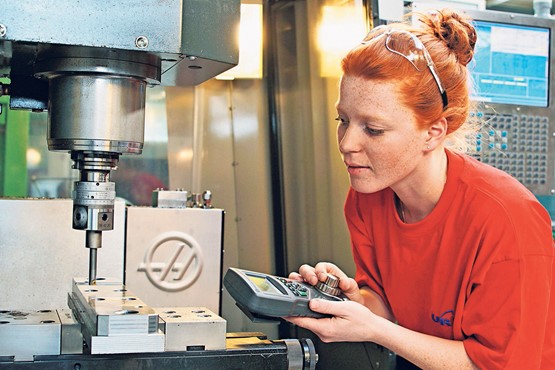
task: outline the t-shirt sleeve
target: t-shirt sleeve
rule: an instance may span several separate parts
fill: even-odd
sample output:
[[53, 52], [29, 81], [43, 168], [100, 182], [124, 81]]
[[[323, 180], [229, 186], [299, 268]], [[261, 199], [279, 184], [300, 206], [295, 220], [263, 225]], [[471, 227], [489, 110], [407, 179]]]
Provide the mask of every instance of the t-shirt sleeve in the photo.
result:
[[371, 238], [360, 212], [358, 193], [350, 188], [345, 205], [345, 215], [348, 228], [350, 233], [352, 252], [356, 270], [354, 279], [358, 283], [359, 287], [368, 287], [380, 296], [385, 303], [389, 306], [386, 295], [385, 295], [379, 270], [376, 264], [375, 252]]
[[[469, 356], [478, 367], [486, 369], [512, 369], [539, 368], [546, 330], [551, 286], [551, 272], [553, 260], [552, 240], [546, 224], [548, 220], [544, 218], [534, 220], [528, 219], [525, 232], [522, 226], [508, 225], [503, 226], [503, 222], [492, 223], [488, 228], [488, 234], [483, 238], [483, 243], [496, 243], [501, 246], [495, 249], [495, 254], [481, 256], [475, 263], [475, 271], [482, 271], [479, 275], [473, 276], [467, 289], [467, 297], [462, 320], [462, 330], [465, 336], [464, 345]], [[520, 248], [502, 247], [516, 245]]]

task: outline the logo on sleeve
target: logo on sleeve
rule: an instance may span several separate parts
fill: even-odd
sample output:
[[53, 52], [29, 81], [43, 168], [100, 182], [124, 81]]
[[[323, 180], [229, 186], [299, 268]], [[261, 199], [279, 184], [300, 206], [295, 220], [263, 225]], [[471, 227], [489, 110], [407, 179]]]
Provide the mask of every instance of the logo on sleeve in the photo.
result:
[[442, 326], [447, 326], [451, 327], [453, 323], [454, 311], [455, 310], [448, 310], [441, 314], [442, 315], [436, 316], [433, 312], [431, 316], [434, 322], [439, 324]]

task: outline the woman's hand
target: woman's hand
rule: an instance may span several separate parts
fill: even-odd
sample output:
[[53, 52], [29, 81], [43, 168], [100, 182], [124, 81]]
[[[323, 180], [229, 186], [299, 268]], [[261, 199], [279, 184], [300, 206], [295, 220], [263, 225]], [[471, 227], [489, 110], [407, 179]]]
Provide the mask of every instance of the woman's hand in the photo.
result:
[[316, 285], [318, 281], [325, 282], [328, 273], [332, 274], [339, 278], [339, 287], [344, 295], [349, 299], [349, 300], [363, 304], [363, 300], [358, 285], [354, 279], [350, 278], [340, 269], [334, 264], [327, 262], [320, 262], [313, 267], [306, 264], [302, 265], [299, 269], [299, 273], [294, 272], [289, 275], [290, 280], [304, 281], [312, 285]]
[[369, 297], [368, 291], [363, 295], [355, 280], [349, 277], [334, 264], [327, 262], [320, 262], [313, 267], [306, 264], [301, 266], [298, 273], [293, 272], [288, 277], [293, 280], [303, 281], [315, 286], [320, 281], [325, 282], [328, 274], [332, 274], [339, 278], [339, 287], [343, 294], [351, 301], [330, 301], [322, 299], [312, 299], [309, 303], [309, 308], [313, 311], [333, 316], [319, 319], [304, 317], [289, 317], [283, 318], [294, 324], [307, 329], [319, 336], [324, 342], [341, 341], [355, 342], [360, 341], [371, 341], [375, 320], [382, 320], [365, 305], [365, 296]]
[[333, 316], [330, 318], [323, 318], [319, 319], [303, 317], [287, 317], [285, 320], [311, 331], [317, 335], [324, 342], [333, 342], [340, 341], [353, 342], [372, 341], [374, 324], [378, 320], [382, 320], [363, 305], [352, 301], [330, 301], [319, 299], [314, 299], [309, 302], [310, 309], [317, 312]]

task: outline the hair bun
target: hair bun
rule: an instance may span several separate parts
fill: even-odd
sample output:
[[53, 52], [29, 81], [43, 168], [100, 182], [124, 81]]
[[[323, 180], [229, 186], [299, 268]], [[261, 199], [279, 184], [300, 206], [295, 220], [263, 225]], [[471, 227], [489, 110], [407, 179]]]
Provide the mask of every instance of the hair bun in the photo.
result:
[[459, 62], [465, 66], [472, 60], [474, 53], [474, 49], [477, 39], [477, 33], [470, 20], [461, 14], [449, 9], [442, 9], [442, 10], [427, 14], [421, 14], [420, 21], [429, 27], [434, 36], [445, 42], [448, 47], [456, 56]]

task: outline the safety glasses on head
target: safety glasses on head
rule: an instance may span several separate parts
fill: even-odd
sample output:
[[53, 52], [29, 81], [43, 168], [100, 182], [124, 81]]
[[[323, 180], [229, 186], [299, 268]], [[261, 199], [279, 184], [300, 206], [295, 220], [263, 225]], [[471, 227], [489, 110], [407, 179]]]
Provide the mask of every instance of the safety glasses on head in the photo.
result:
[[385, 46], [387, 50], [403, 57], [407, 60], [420, 72], [429, 69], [439, 89], [441, 95], [444, 111], [448, 104], [448, 100], [446, 92], [436, 71], [436, 69], [431, 57], [424, 45], [417, 36], [405, 30], [397, 29], [382, 25], [371, 30], [362, 41], [362, 44], [368, 44], [381, 38], [385, 38]]

